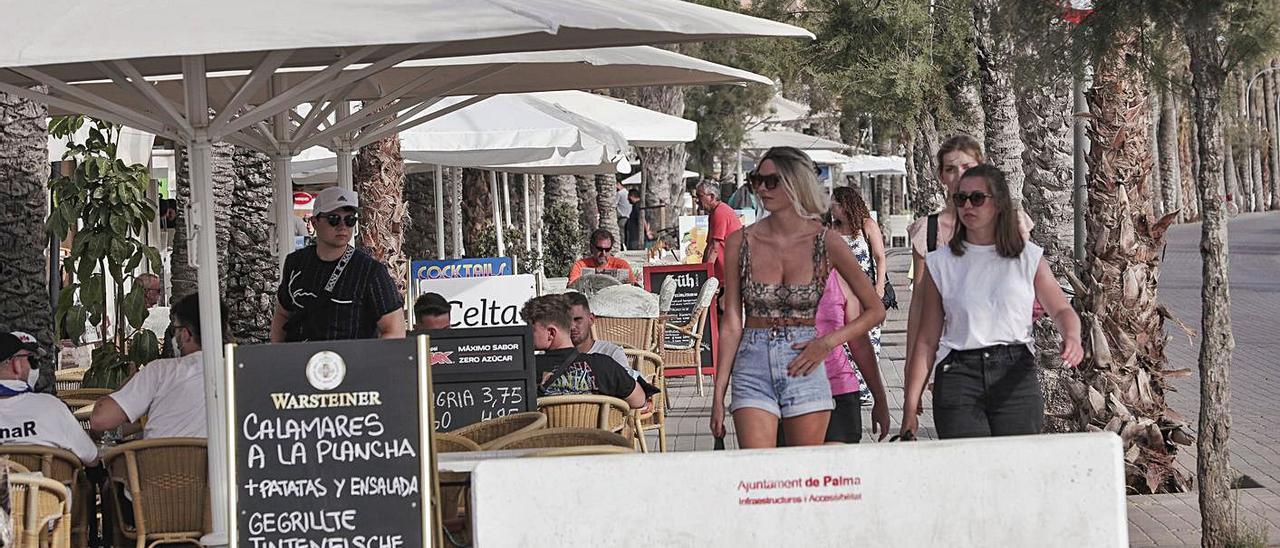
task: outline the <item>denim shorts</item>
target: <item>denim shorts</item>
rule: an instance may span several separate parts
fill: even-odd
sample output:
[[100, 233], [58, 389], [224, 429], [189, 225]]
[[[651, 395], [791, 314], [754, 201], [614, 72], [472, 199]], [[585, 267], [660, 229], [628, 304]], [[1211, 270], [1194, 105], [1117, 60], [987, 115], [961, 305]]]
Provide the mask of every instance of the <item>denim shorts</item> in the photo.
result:
[[749, 407], [762, 409], [782, 418], [789, 418], [815, 412], [832, 410], [834, 405], [824, 362], [804, 377], [790, 377], [787, 373], [787, 366], [801, 351], [791, 348], [794, 343], [816, 338], [816, 330], [808, 325], [778, 328], [745, 328], [736, 356], [730, 380], [731, 399], [730, 412]]

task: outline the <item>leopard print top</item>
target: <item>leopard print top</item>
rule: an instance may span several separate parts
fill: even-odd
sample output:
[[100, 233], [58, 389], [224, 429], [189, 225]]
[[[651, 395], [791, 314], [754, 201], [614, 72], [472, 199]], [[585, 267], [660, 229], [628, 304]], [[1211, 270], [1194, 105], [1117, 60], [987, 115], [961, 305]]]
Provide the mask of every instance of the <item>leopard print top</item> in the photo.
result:
[[769, 284], [757, 282], [751, 279], [749, 244], [752, 230], [744, 229], [740, 252], [740, 270], [742, 298], [742, 304], [746, 317], [787, 318], [800, 318], [811, 319], [815, 318], [818, 304], [822, 297], [825, 287], [825, 282], [830, 266], [825, 247], [826, 227], [816, 237], [813, 250], [813, 279], [807, 284]]

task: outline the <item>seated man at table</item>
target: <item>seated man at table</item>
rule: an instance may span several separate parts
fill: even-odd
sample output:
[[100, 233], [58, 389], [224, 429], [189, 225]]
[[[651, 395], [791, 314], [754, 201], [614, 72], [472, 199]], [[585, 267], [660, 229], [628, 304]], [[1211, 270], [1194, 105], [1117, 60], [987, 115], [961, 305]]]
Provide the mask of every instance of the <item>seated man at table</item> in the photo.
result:
[[16, 336], [10, 333], [0, 333], [0, 444], [40, 445], [65, 449], [74, 453], [85, 465], [97, 460], [97, 448], [64, 403], [53, 395], [33, 392], [28, 380], [31, 369], [30, 356], [39, 349], [33, 344], [23, 342]]
[[631, 266], [626, 260], [611, 255], [616, 249], [614, 236], [607, 229], [596, 229], [591, 236], [591, 254], [575, 262], [571, 267], [567, 282], [572, 283], [584, 274], [590, 273], [613, 276], [627, 283], [636, 284], [637, 280]]
[[432, 330], [447, 329], [451, 324], [451, 305], [441, 294], [429, 292], [418, 297], [414, 304], [413, 310], [415, 319], [415, 334], [422, 333]]
[[[145, 414], [148, 418], [142, 434], [145, 439], [172, 437], [207, 437], [207, 421], [205, 408], [204, 369], [202, 360], [198, 295], [193, 293], [182, 298], [172, 308], [173, 344], [181, 357], [155, 360], [141, 369], [117, 391], [97, 401], [90, 419], [91, 431], [99, 433], [139, 420]], [[224, 339], [229, 340], [229, 327], [224, 320], [227, 316], [226, 307], [221, 306], [221, 317]]]
[[610, 396], [625, 400], [633, 408], [644, 408], [648, 396], [658, 391], [651, 386], [632, 377], [623, 366], [609, 356], [579, 352], [574, 346], [570, 334], [572, 321], [568, 299], [563, 294], [541, 296], [529, 300], [521, 311], [521, 318], [532, 327], [534, 347], [542, 352], [536, 359], [540, 396], [576, 394], [596, 394]]
[[585, 295], [574, 290], [563, 294], [570, 306], [571, 322], [570, 334], [572, 342], [579, 352], [590, 354], [599, 354], [609, 356], [626, 369], [634, 377], [638, 377], [638, 372], [630, 368], [629, 361], [623, 347], [612, 342], [594, 339], [593, 328], [595, 317], [591, 312], [589, 302]]

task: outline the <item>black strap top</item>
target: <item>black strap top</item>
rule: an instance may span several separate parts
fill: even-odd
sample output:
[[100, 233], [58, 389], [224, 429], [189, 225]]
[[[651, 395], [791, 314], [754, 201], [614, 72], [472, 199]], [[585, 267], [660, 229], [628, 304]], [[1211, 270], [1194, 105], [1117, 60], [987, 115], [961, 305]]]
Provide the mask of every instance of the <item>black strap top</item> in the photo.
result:
[[817, 235], [813, 249], [813, 279], [807, 284], [769, 284], [757, 282], [751, 279], [749, 244], [751, 232], [749, 228], [743, 230], [740, 258], [742, 304], [746, 317], [787, 318], [815, 318], [818, 304], [824, 292], [826, 277], [830, 267], [825, 247], [826, 227]]

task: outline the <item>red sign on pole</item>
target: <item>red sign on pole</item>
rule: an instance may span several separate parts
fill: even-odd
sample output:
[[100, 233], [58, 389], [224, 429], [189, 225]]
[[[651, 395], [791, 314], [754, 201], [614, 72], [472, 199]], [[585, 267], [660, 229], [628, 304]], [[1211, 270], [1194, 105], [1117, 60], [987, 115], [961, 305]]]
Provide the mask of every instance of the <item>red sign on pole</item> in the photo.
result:
[[293, 202], [296, 207], [302, 207], [309, 206], [314, 199], [312, 194], [305, 192], [293, 192]]

